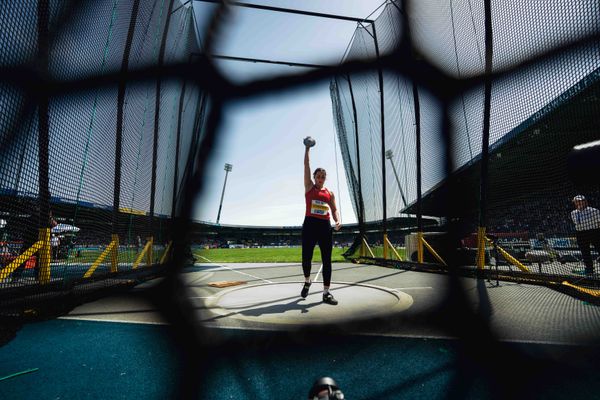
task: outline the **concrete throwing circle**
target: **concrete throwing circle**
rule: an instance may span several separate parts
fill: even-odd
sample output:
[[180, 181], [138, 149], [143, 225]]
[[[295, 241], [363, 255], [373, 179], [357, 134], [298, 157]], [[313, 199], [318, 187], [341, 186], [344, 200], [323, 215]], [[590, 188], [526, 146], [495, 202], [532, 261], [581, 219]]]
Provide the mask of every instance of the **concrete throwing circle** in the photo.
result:
[[284, 283], [271, 283], [239, 287], [227, 290], [221, 292], [207, 304], [213, 313], [223, 316], [250, 321], [277, 324], [310, 324], [333, 323], [362, 318], [369, 318], [392, 314], [406, 310], [414, 303], [411, 296], [403, 292], [373, 285], [341, 282], [332, 282], [331, 292], [340, 303], [334, 306], [322, 302], [322, 282], [312, 283], [308, 296], [304, 299], [300, 297], [300, 292], [303, 282], [286, 282]]

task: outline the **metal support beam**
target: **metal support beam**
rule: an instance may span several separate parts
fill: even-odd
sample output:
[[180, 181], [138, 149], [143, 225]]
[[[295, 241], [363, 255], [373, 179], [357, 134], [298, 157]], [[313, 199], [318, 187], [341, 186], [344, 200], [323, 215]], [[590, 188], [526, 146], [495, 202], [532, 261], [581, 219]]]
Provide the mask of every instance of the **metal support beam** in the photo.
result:
[[[284, 8], [261, 5], [247, 3], [235, 2], [227, 2], [228, 5], [262, 10], [267, 11], [280, 12], [294, 14], [317, 17], [341, 20], [356, 22], [368, 23], [372, 23], [373, 20], [368, 19], [345, 16], [330, 14], [314, 12], [302, 10]], [[193, 0], [197, 2], [216, 3], [221, 3], [221, 0]]]
[[[387, 235], [387, 194], [386, 177], [385, 154], [386, 150], [385, 139], [385, 117], [384, 112], [385, 108], [384, 95], [384, 87], [383, 72], [380, 66], [378, 69], [379, 90], [380, 96], [380, 109], [381, 157], [382, 181], [382, 226], [384, 235]], [[379, 48], [375, 26], [374, 22], [371, 26], [373, 31], [374, 47], [375, 47], [376, 57], [379, 61], [380, 57]], [[385, 245], [383, 250], [386, 250]], [[385, 255], [387, 257], [387, 251]]]
[[485, 60], [485, 84], [484, 99], [483, 122], [482, 147], [481, 156], [480, 195], [479, 225], [479, 229], [477, 266], [480, 270], [484, 268], [484, 258], [483, 254], [484, 248], [481, 244], [485, 235], [487, 223], [486, 207], [487, 207], [489, 146], [490, 126], [491, 90], [492, 83], [491, 79], [493, 55], [493, 40], [491, 4], [491, 0], [485, 0], [485, 43], [486, 47]]
[[358, 187], [358, 215], [359, 229], [361, 237], [364, 236], [364, 232], [365, 230], [364, 225], [365, 221], [364, 210], [364, 203], [362, 193], [361, 165], [360, 158], [360, 150], [359, 133], [357, 111], [350, 77], [348, 74], [347, 78], [350, 94], [352, 106], [354, 127], [355, 140], [357, 163]]
[[[49, 106], [48, 85], [43, 85], [37, 89], [38, 94], [38, 191], [39, 211], [34, 211], [38, 213], [38, 228], [45, 228], [49, 227], [50, 213], [49, 168]], [[44, 77], [49, 76], [49, 23], [50, 13], [48, 0], [39, 0], [37, 6], [37, 39], [38, 41], [37, 60], [40, 70]]]
[[[126, 80], [120, 80], [118, 87], [117, 111], [115, 143], [115, 157], [113, 199], [112, 234], [118, 234], [118, 224], [120, 203], [121, 181], [122, 151], [122, 144], [124, 117], [124, 104], [126, 92]], [[140, 0], [134, 0], [130, 17], [128, 29], [127, 40], [124, 47], [120, 70], [122, 74], [126, 74], [129, 69], [129, 60], [139, 8]]]
[[[149, 222], [149, 232], [150, 236], [154, 237], [155, 200], [156, 188], [158, 148], [159, 136], [161, 93], [162, 79], [160, 75], [156, 81], [154, 118], [153, 137], [152, 169], [151, 182]], [[170, 0], [162, 37], [157, 63], [158, 69], [163, 66], [165, 56], [167, 36], [169, 29], [171, 17], [171, 12], [174, 0]]]
[[233, 61], [237, 61], [257, 63], [263, 63], [283, 65], [295, 67], [318, 68], [335, 68], [335, 66], [300, 63], [285, 61], [273, 60], [259, 59], [239, 57], [230, 56], [222, 55], [211, 55], [208, 57], [215, 59], [220, 59]]

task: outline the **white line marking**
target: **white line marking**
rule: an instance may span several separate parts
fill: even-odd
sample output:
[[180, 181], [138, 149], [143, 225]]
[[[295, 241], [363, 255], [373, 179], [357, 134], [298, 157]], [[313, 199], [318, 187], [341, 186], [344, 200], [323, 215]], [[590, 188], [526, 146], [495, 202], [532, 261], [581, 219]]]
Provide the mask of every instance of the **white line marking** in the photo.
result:
[[[88, 321], [97, 322], [105, 322], [116, 323], [133, 324], [156, 325], [168, 325], [168, 322], [139, 321], [130, 320], [112, 319], [90, 318], [83, 316], [80, 317], [76, 316], [64, 316], [57, 319], [68, 320]], [[152, 312], [159, 315], [159, 311], [146, 311], [148, 312]]]
[[314, 282], [318, 282], [318, 277], [322, 269], [323, 265], [322, 263], [321, 265], [315, 277], [315, 278]]
[[395, 288], [392, 290], [405, 290], [422, 289], [433, 289], [433, 287], [405, 287], [403, 288]]
[[251, 277], [255, 279], [261, 280], [268, 283], [273, 283], [272, 281], [262, 278], [249, 274], [230, 268], [221, 264], [214, 263], [214, 262], [203, 256], [199, 256], [202, 258], [213, 264], [231, 271], [234, 272]]

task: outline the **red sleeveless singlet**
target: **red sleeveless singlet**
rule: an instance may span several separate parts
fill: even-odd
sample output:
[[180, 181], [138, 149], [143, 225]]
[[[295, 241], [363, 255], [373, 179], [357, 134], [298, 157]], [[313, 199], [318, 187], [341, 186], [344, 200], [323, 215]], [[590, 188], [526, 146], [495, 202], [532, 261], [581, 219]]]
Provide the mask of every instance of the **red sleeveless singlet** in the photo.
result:
[[314, 184], [313, 186], [309, 191], [305, 193], [306, 209], [305, 216], [308, 216], [328, 220], [330, 219], [329, 206], [328, 206], [331, 201], [331, 194], [327, 189], [323, 188], [319, 190]]

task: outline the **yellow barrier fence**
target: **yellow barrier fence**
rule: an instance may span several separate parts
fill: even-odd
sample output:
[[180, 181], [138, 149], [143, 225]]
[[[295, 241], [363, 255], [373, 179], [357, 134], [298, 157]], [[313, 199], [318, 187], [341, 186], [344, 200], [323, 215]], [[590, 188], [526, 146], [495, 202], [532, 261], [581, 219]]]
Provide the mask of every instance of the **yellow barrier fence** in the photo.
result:
[[153, 253], [152, 255], [153, 243], [153, 237], [149, 237], [146, 244], [143, 249], [138, 256], [135, 261], [132, 268], [135, 269], [139, 266], [143, 258], [146, 256], [146, 261], [147, 265], [152, 265], [152, 261]]
[[172, 245], [172, 244], [171, 240], [167, 245], [163, 254], [160, 261], [160, 264], [164, 264], [167, 259], [170, 250]]
[[438, 261], [439, 262], [446, 266], [448, 265], [446, 263], [442, 258], [433, 248], [424, 238], [422, 234], [421, 235], [421, 240], [422, 244], [421, 248], [424, 245], [427, 249]]
[[490, 244], [497, 249], [504, 258], [509, 262], [524, 272], [531, 272], [528, 268], [511, 255], [505, 250], [500, 246], [487, 237], [485, 237], [486, 242]]
[[363, 236], [362, 238], [360, 251], [360, 255], [361, 257], [365, 257], [367, 252], [368, 250], [368, 252], [372, 258], [375, 258], [375, 256], [367, 241], [365, 237]]
[[383, 242], [384, 244], [384, 258], [387, 259], [388, 257], [388, 250], [387, 252], [388, 247], [390, 248], [397, 258], [398, 260], [403, 261], [404, 261], [402, 257], [399, 254], [394, 246], [389, 240], [387, 234], [384, 234]]
[[478, 227], [477, 244], [477, 268], [482, 270], [485, 266], [485, 256], [486, 246], [485, 248], [486, 240], [486, 227]]
[[50, 263], [51, 257], [50, 236], [51, 237], [50, 228], [39, 228], [39, 240], [0, 271], [0, 281], [1, 281], [7, 278], [19, 267], [28, 260], [35, 254], [38, 253], [38, 265], [39, 273], [38, 275], [39, 283], [45, 284], [50, 282]]
[[423, 239], [423, 232], [417, 232], [417, 259], [418, 263], [422, 263], [424, 262], [424, 258]]
[[[84, 274], [84, 278], [88, 278], [92, 276], [95, 271], [108, 255], [118, 251], [118, 238], [115, 242], [114, 239], [106, 248], [90, 267], [86, 273]], [[113, 267], [111, 264], [111, 272], [115, 272], [116, 272], [116, 263], [114, 266], [114, 271], [113, 271]], [[117, 256], [113, 257], [115, 261]]]
[[563, 281], [562, 284], [569, 287], [573, 288], [579, 291], [590, 295], [596, 297], [600, 297], [600, 290], [586, 288], [572, 284], [567, 281]]

